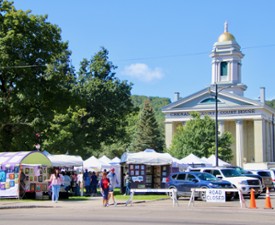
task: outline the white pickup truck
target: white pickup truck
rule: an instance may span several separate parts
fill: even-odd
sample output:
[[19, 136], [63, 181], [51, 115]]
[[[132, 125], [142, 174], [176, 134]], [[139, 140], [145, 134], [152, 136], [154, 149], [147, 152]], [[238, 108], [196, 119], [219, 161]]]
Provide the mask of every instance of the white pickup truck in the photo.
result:
[[204, 168], [199, 168], [189, 169], [192, 171], [208, 172], [221, 179], [226, 180], [230, 182], [237, 188], [242, 191], [243, 196], [244, 195], [250, 195], [251, 189], [255, 189], [255, 198], [257, 198], [262, 192], [263, 191], [261, 181], [257, 178], [242, 176], [239, 172], [232, 168], [219, 168], [213, 167], [215, 168], [202, 167]]

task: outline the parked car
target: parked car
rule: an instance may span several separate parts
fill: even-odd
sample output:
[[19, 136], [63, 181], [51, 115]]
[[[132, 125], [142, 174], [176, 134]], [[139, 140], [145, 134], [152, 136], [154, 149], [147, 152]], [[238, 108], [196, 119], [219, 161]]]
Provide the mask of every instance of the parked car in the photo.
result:
[[[208, 173], [198, 172], [177, 172], [179, 173], [174, 173], [170, 175], [168, 179], [166, 184], [169, 189], [176, 189], [177, 191], [177, 198], [182, 197], [190, 197], [191, 195], [191, 188], [233, 188], [233, 186], [230, 182], [221, 180], [216, 178], [216, 177]], [[206, 196], [205, 192], [195, 192], [195, 197], [200, 199], [204, 201], [206, 200]], [[233, 199], [234, 196], [234, 192], [226, 192], [226, 199], [229, 200]]]
[[196, 171], [205, 172], [212, 174], [218, 178], [231, 182], [234, 186], [243, 192], [241, 193], [245, 196], [249, 196], [252, 188], [255, 190], [255, 198], [259, 198], [258, 197], [262, 192], [262, 186], [261, 182], [258, 178], [250, 177], [245, 176], [239, 173], [236, 169], [232, 168], [214, 167], [204, 167], [200, 168], [195, 168]]
[[263, 192], [265, 192], [267, 187], [270, 189], [274, 188], [273, 183], [270, 171], [262, 170], [252, 170], [250, 171], [254, 174], [256, 174], [262, 177], [263, 183]]
[[244, 176], [258, 178], [261, 182], [262, 186], [262, 190], [264, 188], [263, 181], [263, 177], [257, 174], [252, 173], [251, 171], [245, 170], [241, 167], [237, 166], [233, 166], [229, 165], [231, 166], [225, 166], [225, 168], [233, 168], [237, 170], [240, 174]]
[[272, 169], [266, 170], [270, 172], [273, 183], [273, 188], [275, 191], [275, 168], [270, 168]]

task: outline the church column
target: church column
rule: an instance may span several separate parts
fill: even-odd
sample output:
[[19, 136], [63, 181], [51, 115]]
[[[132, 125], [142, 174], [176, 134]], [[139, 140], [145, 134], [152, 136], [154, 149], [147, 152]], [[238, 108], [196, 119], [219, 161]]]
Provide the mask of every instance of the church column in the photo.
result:
[[265, 137], [265, 124], [262, 118], [258, 120], [254, 120], [254, 156], [255, 162], [262, 162], [264, 161], [264, 157], [265, 145], [266, 145], [264, 137]]
[[275, 132], [274, 125], [274, 114], [272, 114], [271, 125], [271, 139], [272, 145], [271, 143], [272, 148], [271, 146], [272, 157], [271, 160], [274, 161], [275, 161], [275, 134], [274, 130]]
[[166, 148], [169, 148], [172, 142], [173, 135], [174, 129], [173, 123], [171, 122], [165, 122], [165, 140]]
[[272, 149], [271, 134], [271, 125], [270, 121], [267, 121], [265, 122], [266, 126], [266, 144], [267, 142], [266, 147], [266, 152], [265, 156], [264, 161], [268, 161], [268, 159], [272, 159]]
[[236, 123], [236, 165], [242, 167], [243, 165], [243, 150], [244, 146], [243, 141], [243, 120], [237, 120]]

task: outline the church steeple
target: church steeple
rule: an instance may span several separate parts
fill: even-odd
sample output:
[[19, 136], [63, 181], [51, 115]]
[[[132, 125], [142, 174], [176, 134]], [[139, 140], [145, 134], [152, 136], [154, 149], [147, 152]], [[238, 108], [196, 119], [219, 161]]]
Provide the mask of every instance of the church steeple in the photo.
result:
[[240, 47], [235, 38], [232, 34], [228, 32], [228, 25], [227, 20], [224, 24], [224, 32], [219, 36], [218, 41], [214, 44], [211, 55], [212, 59], [212, 84], [217, 84], [220, 86], [227, 86], [229, 85], [233, 87], [227, 90], [231, 92], [242, 96], [247, 87], [241, 83], [241, 61], [244, 56], [240, 49]]

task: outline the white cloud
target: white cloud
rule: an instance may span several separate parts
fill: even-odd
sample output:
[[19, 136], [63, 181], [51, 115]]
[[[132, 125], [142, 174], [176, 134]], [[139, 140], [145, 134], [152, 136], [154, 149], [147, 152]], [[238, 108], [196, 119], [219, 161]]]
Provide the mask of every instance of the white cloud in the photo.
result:
[[163, 73], [161, 69], [156, 67], [152, 69], [148, 67], [148, 65], [141, 63], [135, 63], [137, 64], [132, 64], [128, 66], [125, 67], [122, 72], [126, 75], [146, 82], [150, 82], [154, 80], [157, 80], [162, 79], [163, 75]]

